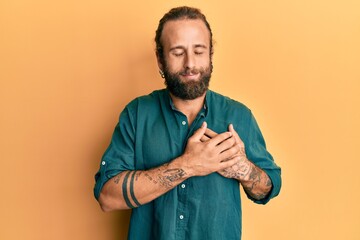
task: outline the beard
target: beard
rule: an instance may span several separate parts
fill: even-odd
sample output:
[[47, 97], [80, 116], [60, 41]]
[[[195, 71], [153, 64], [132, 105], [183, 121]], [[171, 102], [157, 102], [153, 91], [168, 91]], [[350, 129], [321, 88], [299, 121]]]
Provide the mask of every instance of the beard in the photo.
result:
[[[174, 96], [184, 100], [192, 100], [197, 98], [203, 95], [208, 89], [212, 71], [212, 63], [210, 63], [208, 67], [204, 68], [196, 69], [197, 68], [189, 69], [185, 69], [179, 72], [171, 73], [165, 63], [164, 73], [165, 83], [170, 93], [172, 93]], [[195, 80], [191, 80], [184, 82], [180, 79], [180, 76], [187, 73], [188, 74], [196, 74], [200, 73], [199, 79]]]

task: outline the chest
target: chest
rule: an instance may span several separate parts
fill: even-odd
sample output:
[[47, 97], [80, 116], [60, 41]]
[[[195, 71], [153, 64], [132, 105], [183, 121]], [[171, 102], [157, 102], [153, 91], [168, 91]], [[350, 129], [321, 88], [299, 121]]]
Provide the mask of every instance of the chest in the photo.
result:
[[167, 163], [179, 156], [184, 152], [188, 138], [193, 135], [194, 131], [199, 128], [204, 120], [204, 118], [200, 116], [194, 119], [190, 127], [187, 119], [185, 115], [173, 113], [173, 115], [164, 117], [160, 115], [154, 118], [149, 118], [137, 126], [135, 145], [136, 152], [135, 153], [135, 163], [137, 169], [150, 169]]
[[218, 133], [227, 132], [229, 123], [234, 123], [234, 119], [230, 115], [223, 112], [220, 114], [210, 114], [206, 115], [200, 112], [193, 120], [190, 126], [187, 117], [182, 113], [174, 111], [174, 112], [164, 114], [163, 112], [155, 115], [148, 114], [141, 116], [141, 120], [137, 122], [136, 126], [135, 153], [135, 164], [137, 169], [150, 169], [164, 164], [169, 162], [183, 154], [188, 140], [201, 125], [205, 120], [207, 123], [209, 128]]

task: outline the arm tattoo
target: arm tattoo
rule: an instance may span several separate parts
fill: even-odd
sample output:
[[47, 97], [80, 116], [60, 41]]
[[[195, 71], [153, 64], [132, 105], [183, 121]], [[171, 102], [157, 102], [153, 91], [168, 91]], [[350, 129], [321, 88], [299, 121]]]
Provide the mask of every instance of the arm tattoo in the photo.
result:
[[[133, 208], [137, 207], [141, 205], [136, 198], [134, 192], [134, 180], [136, 172], [136, 171], [131, 172], [130, 170], [125, 176], [123, 181], [122, 188], [123, 196], [126, 203], [129, 208]], [[129, 198], [128, 193], [128, 180], [129, 176], [132, 172], [132, 174], [130, 182], [130, 195], [131, 199], [135, 204], [135, 206], [132, 204]]]
[[134, 208], [134, 207], [131, 203], [128, 197], [127, 192], [127, 186], [128, 178], [131, 172], [130, 171], [125, 175], [124, 180], [122, 186], [123, 196], [126, 203], [129, 208]]
[[[134, 190], [134, 183], [138, 181], [139, 176], [142, 174], [151, 182], [154, 184], [159, 184], [165, 188], [170, 189], [174, 187], [173, 181], [174, 182], [184, 177], [187, 173], [182, 169], [168, 169], [166, 170], [162, 169], [158, 169], [158, 172], [153, 176], [148, 173], [149, 172], [143, 171], [131, 171], [127, 172], [124, 178], [122, 185], [122, 189], [123, 197], [127, 206], [130, 208], [133, 208], [141, 206], [140, 202], [136, 198]], [[118, 183], [120, 181], [120, 177], [118, 175], [114, 180], [115, 183]]]
[[135, 181], [139, 180], [138, 179], [138, 176], [139, 178], [142, 173], [142, 171], [141, 171], [137, 173], [135, 177]]
[[165, 170], [162, 174], [158, 174], [157, 178], [158, 177], [160, 184], [166, 188], [172, 188], [173, 186], [173, 182], [178, 180], [185, 176], [186, 174], [186, 172], [182, 169], [167, 169], [169, 170]]
[[120, 177], [118, 174], [114, 179], [115, 184], [118, 184], [120, 179]]
[[157, 181], [151, 177], [148, 173], [144, 172], [146, 173], [144, 174], [149, 180], [155, 184], [157, 184]]
[[266, 186], [268, 187], [272, 187], [272, 182], [270, 178], [268, 178], [267, 181]]
[[225, 169], [222, 170], [221, 173], [224, 177], [231, 178], [233, 178], [239, 180], [247, 175], [251, 169], [251, 167], [249, 164], [245, 164], [241, 162], [239, 162], [234, 165]]
[[130, 187], [130, 193], [133, 200], [136, 205], [139, 206], [141, 205], [136, 198], [134, 192], [134, 179], [136, 172], [137, 171], [134, 171], [131, 178]]
[[[251, 171], [249, 177], [249, 183], [247, 184], [243, 184], [243, 186], [246, 192], [252, 197], [258, 200], [265, 198], [271, 189], [272, 184], [271, 180], [266, 174], [262, 174], [262, 173], [259, 168], [254, 165], [251, 167]], [[265, 183], [265, 187], [269, 190], [264, 191], [257, 188], [261, 183], [261, 182]]]
[[248, 160], [246, 156], [245, 147], [241, 147], [238, 154], [239, 154], [240, 160], [240, 161], [236, 163], [236, 164], [221, 171], [221, 175], [228, 178], [233, 178], [239, 180], [243, 178], [248, 175], [251, 170], [251, 168], [250, 164], [247, 163]]
[[254, 166], [253, 165], [249, 176], [250, 181], [252, 181], [251, 187], [249, 189], [251, 192], [257, 184], [260, 183], [261, 179], [261, 174], [258, 168]]
[[243, 186], [245, 191], [253, 198], [259, 200], [265, 198], [272, 188], [272, 184], [271, 180], [266, 173], [249, 161], [246, 156], [245, 147], [242, 147], [238, 153], [241, 158], [239, 162], [232, 166], [224, 169], [219, 172], [222, 176], [228, 178], [232, 178], [240, 181]]

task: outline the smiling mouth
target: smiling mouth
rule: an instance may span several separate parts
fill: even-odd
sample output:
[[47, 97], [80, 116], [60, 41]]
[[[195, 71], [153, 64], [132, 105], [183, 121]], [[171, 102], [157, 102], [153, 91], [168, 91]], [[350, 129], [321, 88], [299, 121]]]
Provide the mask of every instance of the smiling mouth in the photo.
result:
[[180, 74], [183, 78], [191, 80], [195, 80], [199, 78], [200, 74], [199, 72], [195, 73], [186, 73]]

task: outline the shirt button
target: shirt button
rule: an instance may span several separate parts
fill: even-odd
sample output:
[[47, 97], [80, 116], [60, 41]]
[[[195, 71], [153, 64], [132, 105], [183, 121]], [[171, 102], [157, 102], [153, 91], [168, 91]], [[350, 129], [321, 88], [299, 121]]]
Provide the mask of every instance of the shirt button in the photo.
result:
[[186, 121], [182, 121], [182, 125], [186, 125]]
[[182, 188], [184, 189], [186, 186], [185, 184], [182, 184], [181, 187]]
[[105, 161], [101, 161], [103, 162], [100, 164], [105, 165]]
[[181, 215], [178, 217], [182, 220], [184, 217], [185, 216]]

